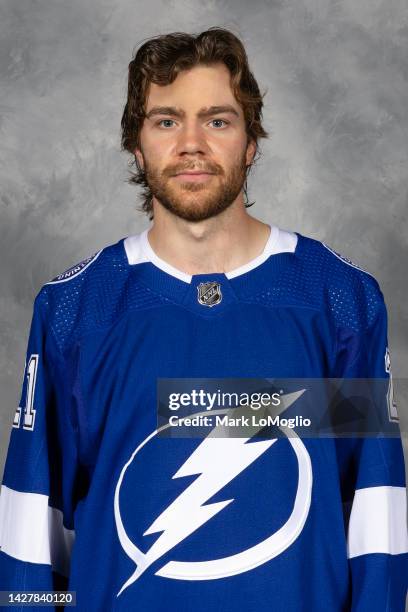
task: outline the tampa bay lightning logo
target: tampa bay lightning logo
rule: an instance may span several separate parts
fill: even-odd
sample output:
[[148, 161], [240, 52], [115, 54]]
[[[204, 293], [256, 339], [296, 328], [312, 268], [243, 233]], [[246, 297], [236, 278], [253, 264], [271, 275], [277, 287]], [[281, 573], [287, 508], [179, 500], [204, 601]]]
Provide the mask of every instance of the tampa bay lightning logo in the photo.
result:
[[[143, 552], [129, 535], [135, 532], [135, 525], [129, 526], [127, 532], [124, 523], [126, 519], [120, 505], [120, 492], [125, 480], [127, 472], [155, 440], [159, 430], [155, 430], [138, 446], [122, 469], [116, 486], [114, 500], [114, 514], [119, 541], [124, 551], [137, 567], [119, 589], [118, 596], [141, 576], [146, 570], [183, 541], [187, 541], [215, 517], [229, 506], [235, 504], [243, 504], [245, 509], [246, 499], [227, 499], [213, 503], [206, 503], [214, 496], [264, 455], [273, 451], [278, 438], [254, 440], [247, 438], [215, 437], [210, 434], [198, 444], [184, 462], [176, 468], [172, 479], [190, 476], [190, 481], [175, 498], [158, 516], [152, 516], [148, 528], [143, 532], [143, 537], [156, 533], [160, 534], [147, 551]], [[297, 486], [288, 510], [286, 522], [262, 540], [242, 550], [237, 541], [234, 553], [220, 558], [215, 549], [211, 560], [186, 561], [172, 560], [166, 562], [156, 571], [155, 575], [177, 580], [212, 580], [236, 575], [253, 569], [269, 561], [283, 552], [293, 543], [302, 531], [310, 508], [312, 484], [312, 470], [310, 457], [304, 444], [294, 431], [280, 427], [290, 444], [292, 461], [297, 465]], [[303, 391], [281, 396], [287, 398], [286, 408], [301, 395]], [[254, 483], [246, 488], [256, 494], [260, 483]], [[143, 465], [143, 471], [151, 469], [151, 465]], [[245, 513], [239, 515], [242, 521]], [[229, 410], [218, 410], [224, 413]], [[165, 424], [162, 429], [170, 426]]]

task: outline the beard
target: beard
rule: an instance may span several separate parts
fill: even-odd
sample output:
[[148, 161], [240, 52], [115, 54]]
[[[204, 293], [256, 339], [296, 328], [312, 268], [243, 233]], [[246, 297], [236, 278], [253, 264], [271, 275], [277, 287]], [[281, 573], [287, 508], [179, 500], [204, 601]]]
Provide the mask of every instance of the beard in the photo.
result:
[[[161, 172], [155, 168], [144, 158], [144, 169], [146, 180], [153, 196], [169, 211], [178, 217], [191, 222], [199, 222], [218, 215], [230, 207], [237, 197], [242, 189], [246, 179], [247, 168], [246, 161], [246, 150], [241, 157], [227, 172], [218, 164], [208, 162], [205, 166], [196, 164], [187, 166], [179, 164], [168, 167]], [[178, 179], [172, 178], [175, 174], [184, 170], [192, 170], [194, 169], [215, 173], [213, 177], [201, 182], [182, 182]]]

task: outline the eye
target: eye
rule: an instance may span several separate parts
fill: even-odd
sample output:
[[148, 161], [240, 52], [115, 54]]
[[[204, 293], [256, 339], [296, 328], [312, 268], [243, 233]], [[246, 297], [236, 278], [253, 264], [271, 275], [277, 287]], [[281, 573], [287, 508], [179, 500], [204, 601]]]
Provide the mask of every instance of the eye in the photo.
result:
[[221, 119], [213, 119], [212, 122], [221, 122], [225, 124], [226, 125], [230, 124], [229, 123], [228, 121]]
[[[162, 123], [165, 122], [175, 122], [171, 119], [163, 119], [157, 122], [156, 123], [157, 126], [161, 126]], [[162, 126], [164, 127], [173, 127], [171, 126]]]

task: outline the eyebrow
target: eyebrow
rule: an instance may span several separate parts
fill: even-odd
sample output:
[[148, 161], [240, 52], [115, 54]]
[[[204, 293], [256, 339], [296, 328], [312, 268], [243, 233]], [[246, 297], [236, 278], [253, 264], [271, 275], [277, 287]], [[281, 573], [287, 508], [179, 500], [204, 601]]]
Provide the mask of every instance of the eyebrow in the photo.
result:
[[[230, 113], [235, 115], [239, 118], [239, 114], [233, 106], [229, 105], [219, 105], [217, 106], [205, 107], [201, 108], [197, 114], [198, 118], [205, 118], [211, 116], [215, 114], [226, 113]], [[148, 119], [154, 116], [159, 115], [170, 115], [181, 118], [185, 117], [185, 111], [182, 110], [175, 107], [167, 106], [155, 106], [144, 116]]]

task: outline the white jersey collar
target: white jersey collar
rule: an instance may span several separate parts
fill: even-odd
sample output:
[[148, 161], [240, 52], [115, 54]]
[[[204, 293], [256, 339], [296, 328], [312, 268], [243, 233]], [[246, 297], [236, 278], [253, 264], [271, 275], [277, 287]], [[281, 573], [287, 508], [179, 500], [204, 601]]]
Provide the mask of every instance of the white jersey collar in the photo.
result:
[[[124, 241], [124, 245], [129, 264], [134, 265], [146, 262], [150, 262], [168, 274], [181, 280], [187, 283], [191, 283], [192, 275], [183, 272], [157, 256], [150, 244], [148, 238], [149, 228], [139, 234], [127, 237]], [[225, 276], [229, 279], [242, 275], [257, 267], [267, 260], [270, 256], [284, 252], [295, 252], [298, 237], [296, 233], [283, 230], [274, 225], [270, 225], [270, 234], [265, 246], [261, 254], [247, 263], [226, 273]]]

